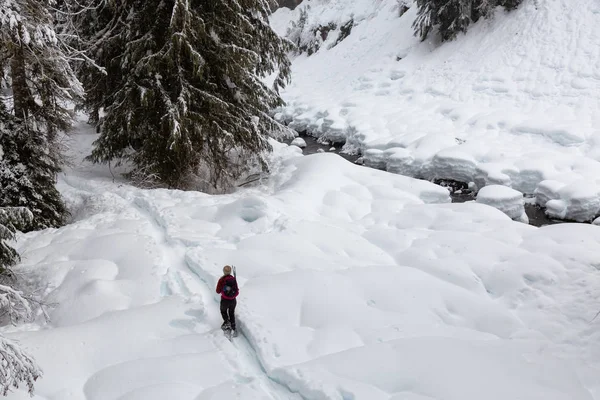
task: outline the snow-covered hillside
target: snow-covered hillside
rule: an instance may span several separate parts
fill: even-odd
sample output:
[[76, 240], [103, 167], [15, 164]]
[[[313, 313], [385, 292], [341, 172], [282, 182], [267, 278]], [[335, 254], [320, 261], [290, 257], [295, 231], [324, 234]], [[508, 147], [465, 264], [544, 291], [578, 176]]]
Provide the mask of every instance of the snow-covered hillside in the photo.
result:
[[[202, 400], [206, 399], [459, 400], [600, 400], [600, 331], [593, 315], [600, 309], [599, 229], [593, 225], [567, 224], [536, 228], [512, 221], [504, 213], [481, 203], [451, 204], [446, 190], [430, 183], [354, 165], [333, 154], [301, 156], [297, 147], [278, 145], [273, 161], [274, 175], [262, 186], [220, 196], [165, 190], [140, 190], [112, 178], [109, 169], [80, 162], [96, 135], [82, 125], [73, 145], [76, 164], [60, 178], [60, 188], [74, 213], [72, 225], [23, 235], [18, 242], [24, 263], [16, 270], [35, 286], [42, 285], [43, 298], [51, 304], [49, 324], [42, 318], [9, 334], [35, 356], [46, 373], [37, 384], [37, 400]], [[222, 335], [215, 284], [225, 263], [236, 265], [241, 288], [238, 311], [242, 334], [231, 343]], [[27, 399], [26, 393], [15, 392], [8, 399]]]
[[[400, 4], [411, 5], [411, 1], [381, 0], [306, 0], [293, 11], [282, 9], [273, 14], [272, 25], [283, 35], [307, 8], [306, 27], [312, 28], [333, 23], [337, 28], [328, 33], [317, 54], [297, 56], [293, 64], [293, 83], [283, 92], [287, 105], [280, 116], [298, 130], [305, 130], [337, 140], [346, 140], [348, 149], [360, 149], [372, 165], [380, 165], [390, 171], [427, 179], [443, 178], [476, 183], [479, 188], [487, 184], [503, 184], [530, 195], [542, 190], [537, 201], [553, 216], [581, 221], [593, 219], [600, 211], [600, 69], [600, 4], [595, 0], [525, 0], [517, 10], [509, 13], [499, 10], [493, 19], [478, 22], [455, 41], [441, 45], [433, 40], [422, 43], [414, 37], [411, 25], [416, 15], [415, 5], [400, 17]], [[335, 45], [342, 27], [352, 19], [353, 26], [349, 36]], [[305, 28], [303, 40], [313, 34]]]

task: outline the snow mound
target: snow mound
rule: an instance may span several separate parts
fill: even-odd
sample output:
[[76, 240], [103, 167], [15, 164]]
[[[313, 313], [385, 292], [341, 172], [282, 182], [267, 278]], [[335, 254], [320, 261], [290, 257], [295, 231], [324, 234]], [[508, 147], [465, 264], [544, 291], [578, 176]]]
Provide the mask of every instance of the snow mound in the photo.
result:
[[497, 185], [488, 185], [480, 190], [477, 194], [476, 201], [477, 203], [489, 205], [502, 211], [512, 219], [527, 223], [528, 223], [528, 218], [525, 212], [523, 194], [520, 192], [505, 186]]
[[291, 144], [300, 148], [305, 148], [307, 145], [305, 140], [299, 137], [296, 137], [291, 143]]
[[[284, 8], [271, 15], [272, 25], [283, 35], [305, 11], [307, 31], [318, 43], [310, 57], [305, 53], [294, 57], [292, 82], [282, 93], [287, 105], [277, 115], [293, 128], [344, 143], [346, 151], [362, 151], [366, 165], [429, 180], [439, 178], [476, 183], [479, 188], [489, 184], [505, 185], [531, 195], [543, 181], [554, 181], [566, 186], [582, 180], [591, 192], [600, 191], [600, 121], [600, 56], [594, 44], [600, 35], [600, 10], [595, 0], [564, 0], [524, 1], [517, 10], [510, 12], [498, 11], [492, 19], [480, 21], [453, 42], [439, 44], [433, 35], [423, 43], [413, 36], [412, 26], [417, 8], [413, 2], [403, 2], [411, 8], [401, 15], [399, 1], [304, 0], [293, 12]], [[551, 206], [553, 215], [578, 220], [593, 214], [596, 204], [583, 198], [574, 201], [568, 191], [556, 191], [557, 199], [546, 199], [540, 194], [540, 206], [549, 200], [561, 200]], [[340, 41], [340, 27], [353, 20], [350, 32]], [[335, 26], [329, 33], [311, 28]]]
[[548, 201], [552, 200], [556, 200], [560, 198], [559, 191], [565, 185], [561, 182], [550, 180], [545, 180], [540, 182], [536, 189], [534, 193], [536, 197], [536, 203], [543, 207], [545, 207]]
[[546, 201], [547, 214], [554, 217], [572, 220], [580, 222], [588, 222], [593, 220], [600, 212], [600, 187], [591, 186], [585, 181], [577, 181], [559, 188], [556, 194], [558, 198]]

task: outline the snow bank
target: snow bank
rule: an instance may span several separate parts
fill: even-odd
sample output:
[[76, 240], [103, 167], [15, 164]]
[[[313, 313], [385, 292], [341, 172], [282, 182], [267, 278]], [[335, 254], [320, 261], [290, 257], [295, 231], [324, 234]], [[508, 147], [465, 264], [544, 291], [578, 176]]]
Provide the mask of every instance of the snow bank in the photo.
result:
[[[331, 153], [300, 157], [295, 146], [279, 146], [273, 162], [273, 173], [266, 185], [220, 196], [165, 190], [141, 190], [111, 181], [110, 175], [84, 164], [61, 176], [60, 188], [72, 205], [80, 205], [76, 221], [67, 227], [23, 235], [18, 244], [24, 259], [19, 271], [33, 286], [42, 282], [46, 301], [59, 303], [50, 309], [51, 323], [39, 322], [8, 333], [36, 356], [46, 373], [37, 386], [37, 399], [142, 399], [146, 400], [224, 398], [257, 399], [516, 399], [593, 400], [600, 394], [600, 334], [591, 321], [600, 306], [600, 277], [597, 258], [600, 229], [591, 225], [568, 224], [538, 228], [516, 223], [498, 209], [477, 203], [451, 204], [446, 190], [430, 183], [354, 165]], [[242, 335], [230, 343], [221, 334], [217, 295], [213, 289], [225, 263], [236, 265], [241, 289], [237, 313]], [[26, 399], [25, 393], [17, 392], [11, 398]]]
[[[292, 64], [292, 83], [282, 92], [287, 105], [279, 111], [279, 117], [295, 128], [337, 141], [346, 140], [346, 151], [360, 150], [365, 156], [365, 165], [429, 180], [440, 178], [476, 183], [479, 188], [489, 184], [505, 185], [527, 194], [533, 194], [542, 182], [552, 180], [566, 186], [582, 180], [592, 193], [600, 190], [600, 117], [596, 110], [600, 107], [600, 55], [595, 49], [596, 38], [600, 36], [600, 8], [595, 0], [572, 1], [568, 0], [526, 1], [512, 13], [498, 12], [493, 19], [478, 22], [455, 41], [440, 45], [433, 36], [423, 43], [413, 36], [412, 25], [416, 15], [415, 5], [401, 15], [398, 1], [305, 0], [293, 11], [281, 9], [271, 17], [272, 25], [282, 34], [307, 10], [306, 23], [309, 27], [335, 26], [313, 55], [297, 55]], [[561, 201], [551, 207], [552, 215], [579, 221], [594, 214], [596, 205], [587, 195], [573, 200], [571, 190], [557, 193]], [[340, 26], [350, 20], [354, 21], [349, 36], [338, 42]], [[322, 33], [308, 30], [319, 41]]]
[[558, 199], [549, 200], [546, 204], [548, 215], [560, 218], [565, 218], [580, 222], [591, 221], [600, 213], [600, 187], [591, 186], [585, 181], [576, 181], [562, 187], [557, 191]]
[[511, 219], [520, 221], [528, 224], [528, 218], [525, 212], [523, 195], [522, 193], [508, 187], [499, 185], [490, 185], [481, 189], [477, 194], [476, 201], [477, 203], [489, 205], [498, 209], [508, 215]]
[[307, 145], [304, 139], [297, 137], [291, 143], [291, 145], [294, 145], [300, 148], [304, 148]]

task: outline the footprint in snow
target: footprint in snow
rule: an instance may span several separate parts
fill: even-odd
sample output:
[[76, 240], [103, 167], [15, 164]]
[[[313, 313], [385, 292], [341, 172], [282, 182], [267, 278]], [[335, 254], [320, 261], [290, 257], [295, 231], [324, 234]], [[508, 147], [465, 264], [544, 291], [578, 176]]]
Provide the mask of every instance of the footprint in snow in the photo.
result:
[[392, 71], [390, 74], [390, 79], [393, 81], [398, 80], [404, 77], [407, 74], [403, 71]]

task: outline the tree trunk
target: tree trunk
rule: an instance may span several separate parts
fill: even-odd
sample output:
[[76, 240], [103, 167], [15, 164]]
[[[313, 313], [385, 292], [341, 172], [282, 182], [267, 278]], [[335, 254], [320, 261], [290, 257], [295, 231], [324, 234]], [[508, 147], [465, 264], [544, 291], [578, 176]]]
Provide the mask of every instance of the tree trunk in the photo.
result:
[[54, 143], [56, 138], [56, 133], [57, 129], [56, 122], [52, 118], [55, 114], [56, 107], [55, 100], [52, 96], [50, 87], [48, 82], [44, 79], [41, 84], [40, 94], [42, 105], [41, 114], [46, 121], [47, 136], [50, 143]]
[[29, 112], [30, 93], [27, 86], [24, 55], [22, 45], [14, 43], [12, 47], [12, 58], [10, 63], [11, 71], [12, 84], [14, 107], [14, 113], [18, 118], [27, 119]]

